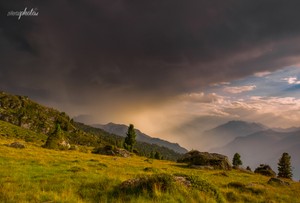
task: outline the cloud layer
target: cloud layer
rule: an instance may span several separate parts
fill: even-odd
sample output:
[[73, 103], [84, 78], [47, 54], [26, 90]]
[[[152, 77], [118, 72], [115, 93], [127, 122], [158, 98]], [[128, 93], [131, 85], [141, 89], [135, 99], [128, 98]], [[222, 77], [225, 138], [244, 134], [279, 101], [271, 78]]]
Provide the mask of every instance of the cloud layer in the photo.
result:
[[[284, 3], [280, 0], [243, 1], [237, 0], [224, 1], [220, 0], [205, 1], [193, 0], [189, 1], [177, 0], [154, 1], [122, 0], [113, 1], [79, 0], [74, 1], [62, 0], [58, 2], [48, 0], [42, 1], [8, 1], [0, 3], [0, 65], [0, 86], [3, 90], [19, 94], [28, 95], [41, 102], [52, 105], [69, 113], [73, 116], [90, 114], [95, 118], [93, 122], [128, 122], [142, 116], [146, 112], [158, 110], [156, 117], [164, 112], [166, 104], [172, 106], [174, 100], [196, 92], [203, 92], [209, 85], [246, 77], [254, 74], [263, 77], [274, 71], [299, 62], [300, 47], [298, 45], [300, 41], [299, 10], [300, 2], [295, 0]], [[39, 17], [23, 17], [19, 20], [5, 14], [12, 10], [22, 10], [26, 7], [39, 9]], [[216, 94], [190, 95], [190, 100], [202, 101], [206, 105], [211, 105], [208, 101], [218, 102], [227, 100]], [[239, 86], [229, 85], [223, 91], [235, 94], [245, 93], [255, 89], [253, 84]], [[228, 112], [215, 108], [215, 114]], [[205, 111], [203, 107], [194, 111]], [[289, 82], [299, 82], [290, 78]]]

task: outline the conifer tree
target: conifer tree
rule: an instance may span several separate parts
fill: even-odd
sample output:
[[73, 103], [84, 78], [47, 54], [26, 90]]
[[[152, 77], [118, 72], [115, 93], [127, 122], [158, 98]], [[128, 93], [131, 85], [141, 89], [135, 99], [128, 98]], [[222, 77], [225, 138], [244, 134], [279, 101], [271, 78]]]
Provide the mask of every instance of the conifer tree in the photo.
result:
[[161, 157], [160, 153], [156, 151], [155, 156], [154, 154], [154, 158], [160, 160], [161, 158]]
[[239, 154], [237, 153], [235, 153], [233, 159], [232, 163], [234, 167], [235, 166], [237, 167], [243, 164], [242, 163], [242, 162], [240, 158], [241, 158]]
[[63, 133], [61, 129], [60, 124], [57, 124], [56, 127], [55, 131], [50, 135], [48, 137], [46, 142], [44, 146], [45, 148], [54, 149], [58, 149], [59, 147], [59, 143], [63, 138]]
[[130, 124], [128, 128], [128, 130], [126, 134], [127, 135], [126, 139], [125, 137], [124, 148], [130, 151], [133, 151], [133, 148], [136, 142], [136, 133], [134, 129], [134, 125], [132, 124]]
[[154, 153], [155, 152], [151, 151], [150, 156], [150, 158], [154, 159], [155, 158]]
[[285, 151], [285, 154], [284, 152], [279, 160], [278, 165], [278, 177], [284, 178], [288, 178], [291, 179], [293, 175], [292, 173], [291, 160], [291, 156], [287, 153]]

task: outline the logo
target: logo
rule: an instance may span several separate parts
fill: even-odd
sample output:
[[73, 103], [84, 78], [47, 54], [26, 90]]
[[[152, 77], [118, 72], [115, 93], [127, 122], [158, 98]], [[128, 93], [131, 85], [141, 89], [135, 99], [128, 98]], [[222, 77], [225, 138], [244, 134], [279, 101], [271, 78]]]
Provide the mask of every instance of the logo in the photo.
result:
[[18, 18], [18, 20], [20, 20], [22, 16], [38, 16], [39, 14], [38, 9], [36, 8], [32, 8], [31, 10], [27, 10], [27, 6], [23, 11], [9, 11], [7, 14], [7, 16], [17, 16]]

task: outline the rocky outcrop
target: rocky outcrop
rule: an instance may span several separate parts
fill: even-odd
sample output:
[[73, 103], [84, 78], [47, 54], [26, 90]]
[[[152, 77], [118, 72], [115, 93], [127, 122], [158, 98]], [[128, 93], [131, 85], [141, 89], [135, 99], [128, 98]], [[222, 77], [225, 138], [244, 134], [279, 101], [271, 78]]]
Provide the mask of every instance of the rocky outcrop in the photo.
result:
[[0, 91], [0, 120], [31, 130], [35, 132], [50, 135], [55, 129], [57, 124], [61, 124], [60, 125], [63, 131], [70, 132], [74, 132], [75, 128], [69, 116], [64, 113], [41, 105], [35, 102], [30, 100], [28, 97], [24, 96], [13, 95]]
[[256, 168], [254, 172], [257, 173], [261, 174], [262, 175], [273, 177], [277, 176], [276, 175], [276, 174], [269, 165], [263, 164], [260, 165], [260, 166]]
[[22, 144], [18, 142], [14, 142], [8, 145], [7, 146], [20, 149], [25, 148], [25, 145]]
[[125, 157], [129, 157], [131, 156], [130, 152], [126, 151], [128, 150], [118, 148], [110, 145], [108, 145], [104, 147], [99, 147], [94, 149], [92, 153], [105, 155], [118, 156], [123, 157], [127, 158]]
[[273, 178], [275, 177], [271, 178], [270, 178], [268, 182], [268, 184], [279, 186], [286, 186], [290, 185], [290, 183], [282, 180], [278, 178]]
[[229, 161], [227, 156], [215, 153], [201, 152], [197, 151], [196, 149], [185, 154], [182, 158], [177, 161], [180, 163], [188, 163], [190, 167], [191, 166], [195, 168], [210, 168], [217, 169], [230, 170], [232, 167]]

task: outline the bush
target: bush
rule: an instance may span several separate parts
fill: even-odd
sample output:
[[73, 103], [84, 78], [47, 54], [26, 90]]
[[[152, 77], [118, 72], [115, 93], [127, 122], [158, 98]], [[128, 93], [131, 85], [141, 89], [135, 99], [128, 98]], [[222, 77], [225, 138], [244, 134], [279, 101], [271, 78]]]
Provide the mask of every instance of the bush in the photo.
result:
[[75, 145], [70, 145], [72, 146], [68, 149], [71, 150], [75, 151], [79, 150], [79, 147]]
[[276, 174], [269, 165], [263, 164], [260, 165], [260, 166], [256, 168], [254, 172], [257, 173], [261, 174], [262, 175], [273, 177], [277, 176], [276, 175]]
[[109, 150], [114, 150], [114, 146], [110, 145], [106, 145], [104, 148], [104, 150], [108, 151]]
[[155, 196], [155, 194], [157, 190], [163, 192], [171, 192], [174, 188], [175, 181], [173, 177], [171, 175], [165, 174], [154, 174], [156, 175], [145, 176], [141, 176], [138, 178], [134, 179], [130, 179], [126, 181], [121, 184], [117, 191], [117, 193], [121, 194], [124, 193], [128, 195], [140, 195], [146, 192], [151, 196]]
[[201, 179], [196, 176], [187, 176], [186, 179], [190, 181], [192, 186], [193, 187], [211, 195], [212, 196], [213, 196], [218, 203], [222, 202], [226, 202], [225, 201], [221, 193], [218, 189], [218, 188], [204, 180]]
[[239, 200], [239, 196], [235, 193], [231, 191], [226, 193], [226, 198], [228, 201], [229, 202], [237, 202]]

